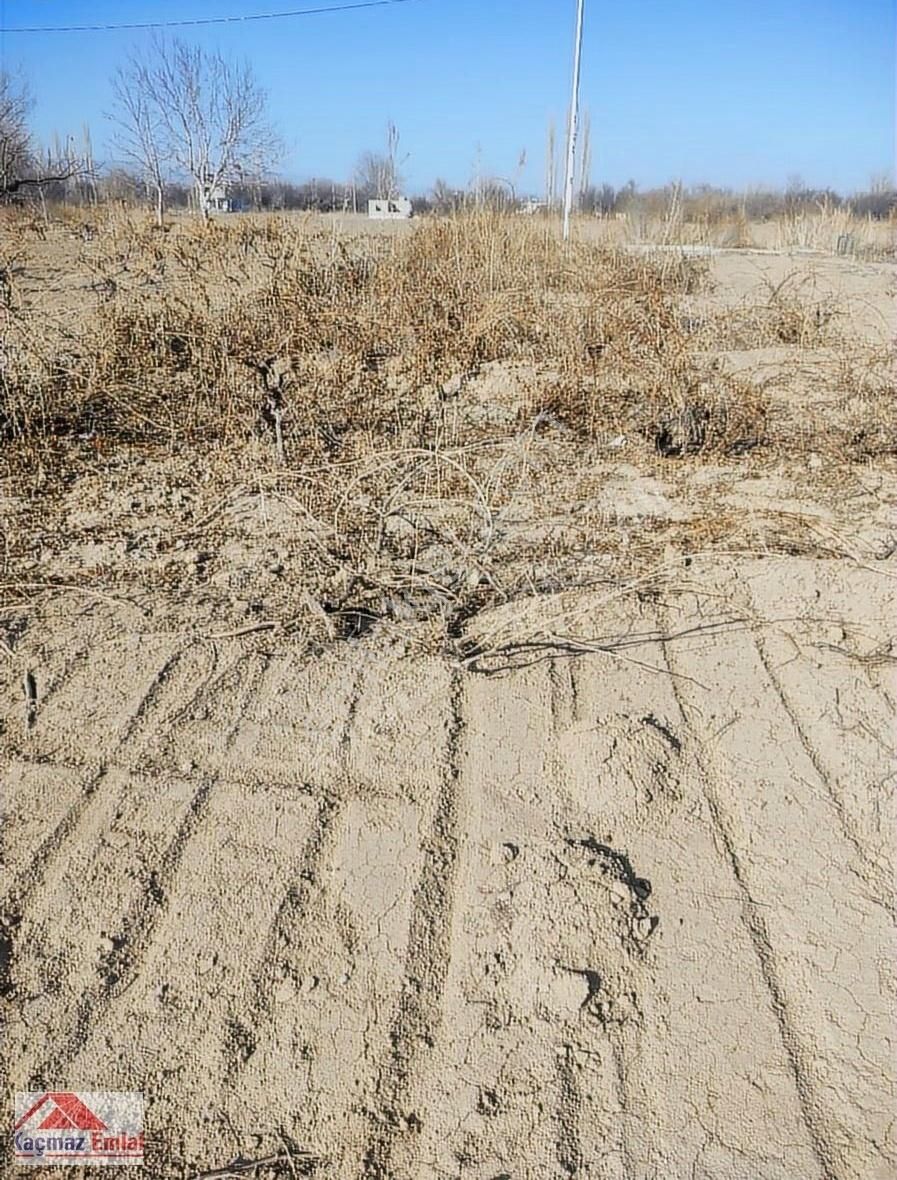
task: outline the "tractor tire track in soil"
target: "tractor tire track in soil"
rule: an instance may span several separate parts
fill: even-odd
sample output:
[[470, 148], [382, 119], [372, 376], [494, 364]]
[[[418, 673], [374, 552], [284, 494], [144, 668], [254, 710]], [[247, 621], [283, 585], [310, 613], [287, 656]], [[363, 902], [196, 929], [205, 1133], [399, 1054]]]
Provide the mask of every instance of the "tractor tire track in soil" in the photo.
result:
[[[313, 1153], [320, 1180], [437, 1180], [440, 1176], [644, 1180], [651, 1176], [842, 1180], [894, 1174], [891, 1037], [893, 915], [887, 906], [888, 714], [880, 676], [863, 675], [835, 624], [814, 624], [863, 603], [866, 651], [884, 642], [888, 579], [837, 563], [788, 559], [691, 565], [688, 585], [654, 599], [583, 593], [544, 600], [543, 633], [626, 637], [625, 649], [550, 653], [533, 665], [481, 676], [439, 657], [410, 654], [385, 630], [314, 653], [257, 637], [219, 644], [177, 642], [168, 634], [123, 638], [97, 616], [90, 662], [77, 659], [77, 628], [18, 639], [16, 658], [41, 674], [40, 651], [69, 671], [25, 728], [18, 698], [3, 731], [7, 866], [0, 934], [0, 1003], [7, 1025], [3, 1064], [8, 1087], [143, 1089], [147, 1099], [148, 1174], [173, 1180], [300, 1146]], [[736, 630], [709, 625], [746, 597], [757, 621]], [[498, 633], [506, 607], [465, 625]]]
[[[33, 1089], [53, 1086], [52, 1079], [67, 1072], [66, 1067], [79, 1050], [87, 1030], [93, 1025], [101, 1024], [108, 1007], [129, 989], [140, 972], [145, 955], [166, 913], [167, 900], [191, 843], [207, 815], [211, 795], [218, 783], [214, 775], [202, 778], [171, 841], [151, 872], [146, 893], [137, 896], [120, 921], [120, 932], [111, 937], [111, 947], [102, 960], [102, 974], [84, 989], [65, 1026], [57, 1027], [51, 1055], [37, 1067], [31, 1080]], [[245, 680], [238, 716], [242, 714], [266, 666], [263, 660]], [[222, 750], [226, 751], [238, 727], [238, 721], [229, 731], [222, 734]], [[133, 716], [135, 726], [145, 711], [140, 706]]]
[[364, 1155], [363, 1176], [385, 1180], [395, 1174], [394, 1156], [414, 1157], [413, 1143], [423, 1124], [423, 1115], [417, 1108], [415, 1085], [418, 1060], [432, 1050], [445, 1017], [442, 1000], [452, 949], [451, 939], [462, 806], [461, 793], [464, 728], [464, 687], [461, 672], [454, 672], [450, 686], [450, 723], [447, 737], [441, 786], [436, 799], [430, 830], [423, 840], [423, 866], [414, 892], [403, 983], [389, 1036], [391, 1052], [380, 1074], [374, 1102], [374, 1129]]
[[[865, 853], [845, 829], [844, 807], [818, 769], [818, 761], [767, 662], [761, 640], [750, 631], [729, 640], [754, 707], [749, 717], [733, 712], [716, 735], [706, 722], [706, 702], [712, 699], [724, 716], [734, 704], [732, 688], [723, 684], [719, 657], [707, 651], [687, 653], [670, 643], [664, 649], [682, 712], [697, 740], [705, 795], [712, 820], [743, 901], [741, 915], [759, 961], [805, 1123], [811, 1137], [821, 1177], [830, 1180], [859, 1173], [871, 1157], [879, 1170], [893, 1165], [892, 1147], [885, 1147], [878, 1130], [876, 1093], [880, 1083], [869, 1056], [885, 1075], [888, 1067], [881, 1045], [887, 1040], [888, 1018], [880, 1008], [876, 1018], [865, 1008], [861, 983], [848, 963], [856, 960], [848, 948], [859, 940], [847, 938], [825, 969], [819, 960], [839, 918], [847, 930], [860, 914], [868, 945], [884, 947], [893, 936], [893, 920], [876, 892]], [[732, 791], [759, 731], [768, 733], [777, 756], [767, 761], [769, 777], [755, 771], [752, 791]], [[840, 1005], [864, 1031], [862, 1048], [851, 1035], [820, 1038], [817, 1032], [834, 1003]], [[862, 1104], [865, 1126], [848, 1127], [832, 1100], [833, 1077]], [[825, 787], [821, 792], [810, 781], [818, 775]]]

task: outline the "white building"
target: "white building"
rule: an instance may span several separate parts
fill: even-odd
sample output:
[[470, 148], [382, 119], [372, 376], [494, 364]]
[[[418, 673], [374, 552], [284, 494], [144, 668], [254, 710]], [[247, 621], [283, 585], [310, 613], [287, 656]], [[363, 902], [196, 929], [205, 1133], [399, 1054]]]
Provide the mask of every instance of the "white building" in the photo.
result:
[[407, 219], [412, 216], [413, 210], [411, 201], [405, 197], [387, 199], [373, 199], [368, 201], [368, 216], [372, 219]]
[[208, 182], [203, 182], [200, 195], [201, 207], [209, 214], [230, 212], [232, 208], [232, 203], [228, 195], [226, 183], [215, 184]]

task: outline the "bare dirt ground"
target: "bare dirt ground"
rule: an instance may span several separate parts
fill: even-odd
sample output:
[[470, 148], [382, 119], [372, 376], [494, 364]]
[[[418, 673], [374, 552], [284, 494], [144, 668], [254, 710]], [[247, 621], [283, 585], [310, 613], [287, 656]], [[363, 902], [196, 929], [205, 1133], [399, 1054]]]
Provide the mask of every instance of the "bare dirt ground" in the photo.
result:
[[[463, 611], [431, 589], [485, 578], [485, 556], [464, 567], [444, 539], [413, 555], [418, 580], [332, 607], [303, 589], [321, 539], [284, 479], [266, 476], [259, 441], [225, 491], [194, 456], [137, 452], [82, 467], [39, 508], [14, 480], [4, 486], [5, 536], [18, 556], [0, 621], [4, 835], [0, 970], [8, 1089], [141, 1089], [147, 1098], [148, 1176], [187, 1177], [258, 1161], [257, 1175], [411, 1180], [585, 1177], [604, 1180], [888, 1180], [895, 1175], [893, 757], [896, 467], [892, 456], [833, 453], [819, 428], [851, 410], [830, 378], [833, 345], [739, 342], [736, 321], [719, 363], [771, 384], [774, 414], [806, 442], [783, 454], [668, 459], [628, 435], [573, 439], [562, 421], [518, 434], [488, 460], [503, 496], [479, 470], [472, 513], [489, 516], [489, 578], [516, 587]], [[713, 258], [716, 289], [684, 304], [696, 321], [779, 283], [795, 270], [871, 350], [887, 344], [892, 266], [730, 253]], [[522, 399], [515, 367], [488, 365], [458, 389], [455, 413], [500, 428]]]

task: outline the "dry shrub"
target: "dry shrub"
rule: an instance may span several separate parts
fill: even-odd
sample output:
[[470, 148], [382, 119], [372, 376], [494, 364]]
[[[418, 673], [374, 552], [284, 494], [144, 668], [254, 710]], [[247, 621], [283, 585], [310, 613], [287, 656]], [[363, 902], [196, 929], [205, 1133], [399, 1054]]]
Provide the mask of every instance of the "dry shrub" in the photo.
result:
[[792, 453], [816, 453], [836, 462], [859, 463], [897, 457], [897, 387], [890, 348], [855, 348], [842, 350], [830, 366], [819, 386], [801, 406], [794, 402], [777, 410], [775, 426], [777, 440]]
[[[56, 323], [35, 294], [21, 295], [30, 257], [8, 248], [0, 272], [9, 275], [0, 313], [5, 319], [0, 377], [0, 431], [17, 445], [5, 451], [8, 465], [28, 459], [29, 448], [100, 439], [105, 450], [133, 442], [177, 448], [217, 444], [233, 447], [279, 430], [289, 464], [360, 460], [388, 449], [477, 445], [531, 427], [606, 442], [622, 435], [666, 456], [741, 453], [762, 445], [800, 452], [817, 445], [806, 431], [834, 439], [847, 458], [894, 453], [888, 378], [880, 365], [861, 379], [858, 360], [844, 379], [844, 408], [823, 422], [816, 411], [771, 419], [767, 391], [710, 365], [701, 350], [776, 344], [812, 346], [839, 341], [837, 309], [796, 272], [769, 288], [762, 303], [707, 319], [698, 332], [690, 330], [681, 299], [708, 286], [708, 262], [676, 251], [644, 254], [581, 241], [564, 246], [548, 222], [483, 213], [423, 222], [408, 235], [336, 237], [305, 218], [242, 219], [205, 226], [185, 219], [160, 232], [146, 220], [124, 212], [97, 216], [97, 234], [79, 245], [81, 267], [91, 279], [79, 319]], [[528, 373], [515, 415], [473, 414], [464, 409], [463, 385], [492, 362]], [[456, 477], [440, 468], [440, 488]]]
[[28, 239], [37, 240], [45, 240], [47, 236], [48, 226], [46, 221], [33, 206], [24, 204], [0, 204], [0, 234], [5, 239], [9, 239], [24, 244]]
[[427, 222], [407, 238], [336, 240], [295, 221], [203, 226], [184, 222], [165, 234], [131, 217], [113, 218], [83, 250], [97, 304], [82, 317], [76, 338], [64, 341], [35, 333], [36, 309], [17, 312], [8, 337], [15, 360], [3, 368], [2, 411], [6, 434], [25, 440], [95, 433], [114, 439], [188, 444], [202, 438], [236, 441], [265, 425], [264, 408], [282, 413], [285, 435], [310, 454], [351, 431], [422, 441], [445, 383], [493, 361], [523, 362], [576, 379], [594, 379], [597, 366], [614, 377], [650, 366], [657, 398], [669, 373], [671, 407], [682, 392], [678, 370], [686, 345], [678, 329], [677, 298], [703, 283], [707, 268], [680, 257], [641, 258], [583, 243], [566, 248], [546, 224], [484, 214]]
[[480, 215], [423, 223], [408, 236], [336, 238], [299, 219], [198, 226], [184, 222], [164, 234], [130, 218], [116, 219], [78, 249], [91, 284], [79, 319], [51, 324], [34, 291], [7, 315], [9, 358], [0, 375], [9, 468], [112, 470], [136, 445], [178, 452], [204, 471], [246, 466], [242, 456], [269, 456], [267, 475], [286, 485], [309, 534], [302, 544], [303, 579], [337, 634], [369, 617], [441, 618], [449, 634], [475, 606], [583, 576], [535, 530], [532, 538], [504, 534], [497, 520], [526, 471], [526, 439], [547, 430], [546, 444], [570, 455], [570, 431], [593, 437], [625, 430], [637, 447], [667, 454], [730, 451], [750, 432], [736, 423], [733, 392], [712, 374], [702, 378], [680, 324], [680, 298], [706, 282], [706, 263], [671, 255], [651, 257], [580, 242], [566, 248], [544, 222]]
[[705, 338], [712, 339], [715, 347], [744, 350], [785, 344], [806, 348], [835, 343], [839, 338], [839, 311], [832, 296], [817, 296], [814, 276], [793, 271], [776, 283], [765, 276], [762, 280], [767, 293], [763, 301], [723, 312], [708, 318], [705, 324]]
[[537, 396], [538, 412], [545, 422], [558, 421], [584, 438], [612, 445], [632, 436], [646, 440], [658, 454], [668, 457], [702, 454], [738, 456], [767, 443], [768, 400], [762, 388], [715, 369], [705, 373], [681, 363], [653, 369], [646, 365], [640, 380], [605, 382], [582, 380], [559, 380]]
[[[674, 263], [642, 258], [628, 274], [629, 283], [617, 286], [613, 299], [591, 302], [583, 311], [581, 322], [562, 336], [564, 347], [558, 351], [558, 375], [533, 391], [534, 408], [548, 423], [555, 419], [586, 438], [607, 442], [618, 436], [634, 435], [644, 439], [659, 453], [668, 457], [704, 452], [740, 454], [765, 442], [766, 401], [763, 391], [755, 385], [736, 380], [717, 365], [709, 364], [696, 352], [695, 341], [682, 314], [678, 295], [692, 292], [694, 281], [681, 270], [696, 264], [680, 255]], [[697, 273], [703, 275], [703, 263], [697, 264]], [[624, 267], [634, 266], [627, 257]]]

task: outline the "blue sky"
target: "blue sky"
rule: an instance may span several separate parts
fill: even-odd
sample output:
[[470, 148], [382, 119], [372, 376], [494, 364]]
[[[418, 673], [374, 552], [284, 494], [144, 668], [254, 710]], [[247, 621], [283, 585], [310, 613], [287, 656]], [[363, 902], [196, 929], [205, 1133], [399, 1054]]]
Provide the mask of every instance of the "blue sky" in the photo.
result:
[[[808, 183], [848, 191], [864, 186], [872, 174], [893, 169], [895, 130], [895, 0], [587, 0], [581, 102], [592, 114], [593, 180], [621, 184], [633, 177], [642, 186], [680, 179], [688, 183], [780, 186], [797, 173]], [[348, 177], [361, 151], [382, 148], [388, 119], [398, 124], [409, 190], [424, 191], [438, 175], [460, 186], [470, 181], [479, 155], [483, 172], [515, 178], [520, 152], [528, 151], [521, 189], [538, 193], [543, 185], [546, 129], [552, 116], [563, 138], [573, 40], [574, 0], [417, 0], [391, 7], [182, 31], [178, 35], [250, 60], [269, 95], [272, 118], [288, 148], [281, 172], [290, 178]], [[107, 158], [109, 76], [129, 50], [146, 42], [150, 34], [122, 32], [17, 35], [0, 33], [0, 64], [28, 76], [37, 100], [34, 122], [40, 136], [77, 130], [85, 119], [91, 127], [98, 158]], [[320, 0], [0, 0], [0, 26], [79, 24], [229, 15], [319, 6]]]

